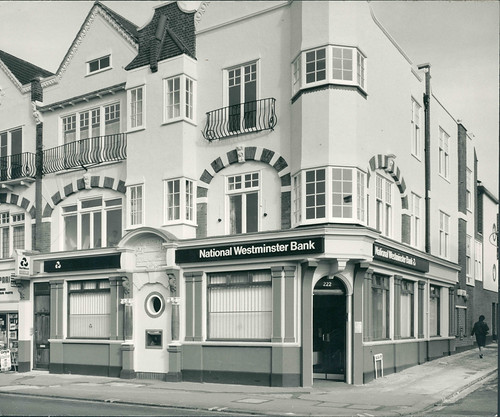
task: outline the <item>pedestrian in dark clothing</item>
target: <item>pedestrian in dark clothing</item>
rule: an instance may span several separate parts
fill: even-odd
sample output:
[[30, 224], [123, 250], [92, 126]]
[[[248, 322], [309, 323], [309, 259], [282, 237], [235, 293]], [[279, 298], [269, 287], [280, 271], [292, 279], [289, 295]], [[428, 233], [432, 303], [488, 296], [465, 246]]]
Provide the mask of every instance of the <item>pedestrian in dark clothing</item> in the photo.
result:
[[479, 358], [483, 358], [482, 348], [485, 346], [486, 340], [486, 336], [489, 331], [488, 325], [484, 322], [485, 318], [484, 314], [479, 316], [479, 321], [474, 324], [471, 334], [471, 336], [475, 335], [479, 351]]

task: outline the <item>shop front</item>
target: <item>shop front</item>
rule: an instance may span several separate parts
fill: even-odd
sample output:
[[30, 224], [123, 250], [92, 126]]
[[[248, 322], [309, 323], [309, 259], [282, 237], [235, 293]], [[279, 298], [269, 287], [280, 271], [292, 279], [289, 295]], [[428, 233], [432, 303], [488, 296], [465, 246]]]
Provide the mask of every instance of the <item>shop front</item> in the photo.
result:
[[11, 279], [15, 269], [0, 271], [0, 350], [2, 353], [2, 371], [9, 370], [18, 370], [18, 347], [19, 316], [18, 312], [19, 302], [19, 293], [15, 285], [15, 280]]

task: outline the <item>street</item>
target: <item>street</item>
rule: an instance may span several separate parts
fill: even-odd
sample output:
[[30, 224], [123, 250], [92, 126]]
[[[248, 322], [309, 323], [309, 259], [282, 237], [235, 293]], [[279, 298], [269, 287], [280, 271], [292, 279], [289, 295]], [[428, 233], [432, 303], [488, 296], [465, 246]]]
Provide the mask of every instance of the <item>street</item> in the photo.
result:
[[74, 400], [51, 398], [46, 398], [13, 394], [0, 394], [0, 416], [67, 416], [176, 416], [240, 416], [245, 415], [232, 413], [169, 407], [162, 407], [120, 404], [94, 401]]
[[479, 385], [476, 389], [472, 388], [470, 392], [465, 395], [460, 397], [457, 401], [441, 404], [429, 410], [422, 415], [444, 416], [448, 415], [459, 416], [495, 416], [497, 409], [497, 397], [498, 379], [496, 376], [477, 384]]

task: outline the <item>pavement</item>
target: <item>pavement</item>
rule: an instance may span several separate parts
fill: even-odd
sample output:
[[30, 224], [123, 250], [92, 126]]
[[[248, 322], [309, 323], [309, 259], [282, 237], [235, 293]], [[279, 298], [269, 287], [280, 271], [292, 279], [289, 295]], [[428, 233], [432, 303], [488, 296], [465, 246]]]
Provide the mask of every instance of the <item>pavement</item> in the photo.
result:
[[492, 378], [497, 371], [498, 357], [497, 343], [486, 346], [483, 359], [479, 358], [477, 348], [424, 363], [394, 374], [383, 376], [364, 385], [348, 385], [342, 382], [315, 380], [313, 387], [272, 387], [184, 382], [166, 382], [154, 380], [112, 378], [69, 374], [52, 374], [41, 371], [33, 371], [25, 373], [7, 372], [0, 374], [0, 394], [18, 394], [43, 397], [98, 401], [115, 403], [149, 405], [180, 408], [187, 416], [192, 410], [215, 411], [253, 415], [326, 416], [395, 416], [426, 415], [433, 407], [453, 400], [488, 378]]

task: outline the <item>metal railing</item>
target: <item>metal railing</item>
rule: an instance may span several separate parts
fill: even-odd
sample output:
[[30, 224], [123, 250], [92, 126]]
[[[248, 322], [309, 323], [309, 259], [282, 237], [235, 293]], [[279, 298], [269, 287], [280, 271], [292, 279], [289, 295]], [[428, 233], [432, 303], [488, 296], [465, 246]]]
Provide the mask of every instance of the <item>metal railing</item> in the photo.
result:
[[277, 118], [275, 110], [276, 99], [272, 98], [266, 98], [261, 100], [251, 101], [229, 106], [212, 111], [207, 112], [207, 121], [204, 129], [202, 133], [206, 140], [211, 141], [234, 135], [265, 130], [273, 130], [277, 122]]
[[44, 150], [43, 155], [43, 174], [47, 174], [75, 168], [107, 162], [125, 160], [127, 155], [126, 154], [127, 137], [125, 133], [120, 133], [90, 138], [68, 143], [64, 145]]
[[22, 178], [30, 177], [34, 178], [36, 173], [35, 153], [25, 152], [23, 153], [0, 157], [0, 181], [5, 181]]

